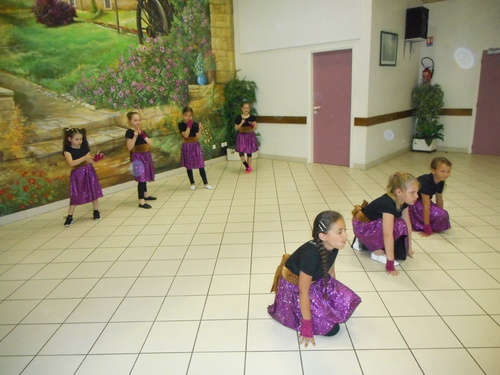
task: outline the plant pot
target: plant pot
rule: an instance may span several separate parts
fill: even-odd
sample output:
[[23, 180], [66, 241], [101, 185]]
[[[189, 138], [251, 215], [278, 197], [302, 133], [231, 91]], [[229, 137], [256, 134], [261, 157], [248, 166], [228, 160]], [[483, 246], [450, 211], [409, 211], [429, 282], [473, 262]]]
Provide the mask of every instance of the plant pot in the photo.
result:
[[[234, 150], [236, 149], [228, 148], [227, 149], [227, 160], [230, 161], [240, 161], [239, 153]], [[252, 159], [257, 159], [258, 157], [258, 151], [254, 153], [252, 153]]]
[[413, 151], [418, 151], [431, 152], [436, 150], [437, 148], [437, 139], [433, 139], [430, 145], [426, 143], [425, 139], [413, 139], [412, 148]]
[[215, 70], [209, 70], [208, 72], [207, 70], [207, 75], [208, 83], [210, 84], [215, 82], [216, 72]]
[[197, 76], [197, 81], [199, 85], [206, 85], [207, 83], [207, 77], [203, 74]]

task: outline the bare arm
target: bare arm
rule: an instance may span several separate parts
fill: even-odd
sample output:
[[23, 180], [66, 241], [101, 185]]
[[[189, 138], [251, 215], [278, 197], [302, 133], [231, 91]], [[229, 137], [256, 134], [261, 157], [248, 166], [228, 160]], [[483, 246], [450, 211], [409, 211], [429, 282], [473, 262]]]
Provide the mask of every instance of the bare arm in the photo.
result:
[[423, 220], [425, 225], [429, 225], [430, 223], [430, 213], [431, 201], [430, 196], [425, 194], [421, 194], [421, 196], [423, 207]]
[[413, 257], [414, 252], [412, 249], [412, 227], [409, 215], [408, 208], [405, 208], [402, 213], [402, 217], [404, 220], [407, 226], [408, 232], [408, 246], [407, 253], [412, 259]]
[[139, 132], [138, 131], [134, 131], [134, 137], [132, 138], [127, 138], [126, 142], [127, 148], [131, 152], [135, 145], [135, 143], [139, 134]]
[[201, 123], [200, 122], [198, 132], [196, 134], [197, 139], [199, 139], [201, 137], [203, 128], [203, 124]]
[[[298, 283], [299, 291], [299, 302], [302, 319], [311, 320], [312, 316], [310, 306], [310, 300], [309, 293], [310, 287], [312, 283], [312, 276], [308, 275], [301, 271], [299, 275], [299, 285]], [[314, 337], [309, 338], [300, 336], [300, 343], [304, 342], [306, 348], [310, 341], [315, 345]]]
[[242, 121], [238, 124], [235, 123], [235, 130], [237, 130], [238, 131], [243, 125], [245, 121], [246, 120], [242, 118]]
[[89, 151], [89, 153], [88, 153], [84, 156], [78, 159], [73, 160], [71, 153], [65, 151], [64, 154], [65, 159], [69, 167], [74, 167], [86, 161], [88, 162], [92, 162], [93, 159], [92, 158]]
[[440, 208], [444, 208], [444, 204], [443, 195], [442, 193], [436, 193], [436, 203]]
[[[388, 260], [395, 260], [394, 249], [394, 238], [393, 234], [394, 228], [394, 215], [387, 213], [383, 213], [382, 221], [384, 245], [386, 256]], [[390, 274], [395, 276], [399, 274], [399, 272], [395, 270], [396, 271], [386, 271]]]

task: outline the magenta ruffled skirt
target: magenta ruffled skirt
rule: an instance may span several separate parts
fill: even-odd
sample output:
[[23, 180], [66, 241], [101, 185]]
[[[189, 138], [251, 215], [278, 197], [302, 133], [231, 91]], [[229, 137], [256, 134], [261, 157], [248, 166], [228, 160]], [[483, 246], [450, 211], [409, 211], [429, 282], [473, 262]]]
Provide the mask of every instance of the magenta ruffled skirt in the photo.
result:
[[[363, 243], [369, 251], [373, 251], [385, 248], [384, 242], [383, 233], [382, 219], [379, 219], [367, 222], [362, 222], [353, 217], [352, 225], [354, 233], [361, 243]], [[394, 218], [394, 228], [393, 235], [395, 241], [403, 236], [408, 236], [408, 229], [405, 221], [401, 218]], [[408, 243], [406, 243], [406, 248], [408, 248]]]
[[155, 180], [155, 173], [153, 161], [150, 152], [141, 152], [137, 153], [131, 153], [132, 168], [132, 172], [136, 182], [149, 182]]
[[[431, 201], [430, 214], [430, 222], [433, 232], [437, 233], [442, 232], [446, 230], [451, 228], [451, 225], [448, 212]], [[413, 230], [418, 231], [424, 231], [423, 210], [423, 204], [421, 200], [417, 200], [415, 204], [409, 207], [409, 214], [413, 229]]]
[[239, 133], [238, 132], [236, 141], [235, 150], [236, 152], [249, 153], [253, 153], [257, 151], [258, 151], [258, 141], [254, 131], [250, 133]]
[[98, 177], [92, 164], [87, 164], [79, 168], [72, 170], [70, 176], [70, 205], [80, 205], [92, 202], [104, 196], [99, 182]]
[[[328, 277], [325, 299], [325, 283], [323, 279], [316, 280], [311, 284], [309, 295], [311, 302], [310, 306], [312, 315], [313, 327], [313, 334], [318, 335], [324, 335], [330, 331], [335, 324], [346, 322], [353, 313], [356, 308], [361, 302], [361, 298], [354, 292], [336, 279]], [[299, 291], [298, 286], [291, 283], [281, 277], [278, 283], [275, 300], [274, 304], [268, 306], [268, 313], [276, 320], [282, 324], [299, 332], [302, 318], [299, 302]]]
[[190, 143], [183, 143], [181, 149], [181, 166], [182, 166], [188, 169], [197, 169], [204, 168], [205, 164], [204, 163], [201, 147], [199, 142], [194, 142]]

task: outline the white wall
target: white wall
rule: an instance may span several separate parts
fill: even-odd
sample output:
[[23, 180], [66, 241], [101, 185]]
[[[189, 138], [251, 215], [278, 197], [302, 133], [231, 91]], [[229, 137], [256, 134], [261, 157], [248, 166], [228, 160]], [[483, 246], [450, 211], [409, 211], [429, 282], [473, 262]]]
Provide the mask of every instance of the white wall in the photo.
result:
[[[445, 107], [450, 108], [475, 108], [479, 78], [479, 64], [466, 71], [457, 67], [452, 56], [458, 46], [467, 46], [479, 57], [482, 50], [500, 43], [500, 0], [449, 0], [425, 5], [430, 9], [429, 35], [435, 35], [435, 47], [425, 47], [423, 43], [414, 43], [410, 52], [410, 43], [404, 43], [406, 9], [422, 5], [421, 0], [350, 0], [301, 0], [299, 7], [295, 0], [266, 1], [262, 0], [234, 0], [234, 11], [236, 64], [240, 76], [255, 81], [258, 86], [256, 107], [260, 115], [273, 116], [307, 116], [307, 125], [260, 124], [259, 131], [262, 135], [260, 154], [311, 162], [312, 158], [312, 53], [350, 48], [353, 52], [352, 117], [370, 117], [411, 109], [411, 89], [419, 82], [421, 69], [420, 60], [422, 56], [432, 56], [436, 63], [436, 75], [433, 81], [441, 84], [445, 92]], [[351, 166], [359, 168], [370, 167], [392, 156], [410, 149], [414, 120], [407, 118], [382, 124], [365, 127], [351, 125]], [[315, 37], [310, 31], [315, 27], [305, 21], [289, 32], [290, 39], [279, 48], [272, 44], [286, 36], [279, 25], [286, 19], [294, 20], [311, 17], [316, 25], [331, 22], [333, 13], [337, 17], [351, 17], [354, 30], [335, 30], [337, 26], [345, 28], [345, 23], [329, 24], [329, 32], [338, 35], [349, 35], [355, 39], [325, 41], [324, 30]], [[468, 151], [472, 142], [473, 117], [443, 117], [445, 124], [445, 143], [441, 146]], [[379, 66], [380, 31], [396, 32], [399, 36], [396, 67]], [[319, 5], [319, 13], [303, 11], [306, 3]], [[308, 26], [307, 38], [297, 39], [297, 29]], [[394, 135], [392, 141], [383, 136], [388, 130]], [[268, 14], [280, 14], [274, 18]]]
[[[361, 0], [338, 0], [341, 7], [335, 7], [335, 1], [327, 0], [301, 0], [300, 7], [295, 0], [280, 0], [281, 8], [277, 10], [274, 1], [234, 0], [234, 8], [236, 67], [240, 70], [239, 76], [255, 81], [258, 86], [256, 108], [259, 114], [269, 116], [307, 116], [307, 125], [273, 124], [259, 124], [261, 139], [260, 155], [268, 155], [293, 160], [311, 161], [312, 145], [311, 135], [312, 99], [312, 53], [317, 52], [342, 49], [353, 49], [353, 76], [360, 77], [367, 57], [368, 38], [361, 35], [368, 35], [370, 7], [371, 1]], [[268, 50], [270, 42], [266, 41], [284, 37], [279, 26], [285, 19], [296, 20], [301, 18], [305, 21], [302, 25], [295, 25], [294, 32], [289, 33], [290, 41], [285, 43], [285, 47]], [[324, 35], [311, 33], [315, 24], [328, 24], [330, 38], [326, 39]], [[346, 34], [345, 23], [332, 22], [333, 18], [349, 19], [355, 27]], [[298, 41], [292, 34], [302, 30], [307, 25], [307, 38]], [[366, 94], [353, 95], [353, 106], [359, 107], [358, 96], [362, 99]], [[339, 35], [349, 35], [355, 39], [334, 41]], [[358, 79], [353, 79], [362, 90], [366, 90]], [[272, 26], [261, 22], [275, 22]], [[279, 14], [275, 17], [270, 17], [266, 14]], [[325, 7], [329, 8], [331, 12], [325, 12]], [[303, 9], [308, 9], [306, 16]], [[249, 27], [256, 32], [249, 32]], [[362, 47], [363, 39], [366, 46]], [[303, 7], [308, 2], [308, 8]], [[266, 33], [261, 33], [264, 28]]]
[[[422, 46], [419, 57], [431, 57], [435, 64], [435, 72], [432, 83], [439, 83], [442, 87], [444, 92], [445, 108], [472, 108], [474, 114], [470, 117], [463, 117], [451, 116], [441, 117], [442, 122], [445, 126], [444, 137], [444, 142], [440, 142], [438, 148], [456, 151], [471, 152], [476, 111], [476, 106], [481, 65], [482, 52], [493, 47], [500, 48], [500, 0], [449, 0], [425, 5], [429, 10], [429, 35], [434, 37], [433, 47]], [[471, 67], [461, 66], [455, 58], [455, 52], [460, 48], [464, 48], [469, 52], [473, 62]]]

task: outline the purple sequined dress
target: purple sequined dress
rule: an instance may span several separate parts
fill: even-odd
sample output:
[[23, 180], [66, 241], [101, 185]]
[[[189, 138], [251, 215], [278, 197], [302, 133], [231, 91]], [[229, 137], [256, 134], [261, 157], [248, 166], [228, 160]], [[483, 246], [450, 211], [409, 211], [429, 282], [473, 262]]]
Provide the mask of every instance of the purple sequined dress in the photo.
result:
[[[309, 292], [310, 303], [313, 325], [313, 334], [318, 335], [324, 335], [330, 331], [335, 324], [346, 322], [360, 303], [361, 299], [358, 295], [346, 286], [337, 280], [329, 276], [325, 293], [325, 283], [323, 278], [317, 280], [312, 283]], [[294, 285], [281, 277], [278, 283], [274, 304], [268, 306], [268, 313], [277, 321], [286, 326], [300, 332], [301, 314], [299, 300], [299, 292], [298, 285]]]
[[83, 166], [72, 170], [70, 176], [70, 205], [80, 205], [92, 202], [104, 196], [99, 182], [98, 177], [92, 164], [87, 164]]
[[258, 151], [258, 141], [255, 132], [252, 132], [248, 133], [239, 133], [238, 132], [236, 141], [235, 150], [236, 152], [249, 153], [253, 153], [257, 151]]
[[[355, 218], [353, 218], [352, 224], [354, 233], [361, 243], [363, 243], [369, 251], [373, 251], [385, 248], [384, 241], [382, 218], [366, 222], [362, 222]], [[393, 235], [395, 241], [401, 237], [406, 235], [406, 241], [408, 238], [408, 229], [405, 221], [401, 218], [394, 217], [394, 226]], [[406, 248], [408, 248], [408, 243], [406, 243]]]
[[[431, 201], [430, 212], [430, 224], [434, 233], [439, 233], [451, 228], [451, 226], [448, 212]], [[419, 199], [415, 204], [409, 207], [409, 212], [410, 220], [412, 224], [413, 230], [418, 231], [424, 231], [424, 226], [423, 213], [424, 209], [422, 200]]]
[[188, 169], [197, 169], [204, 168], [204, 163], [203, 156], [200, 143], [198, 142], [193, 142], [189, 143], [183, 143], [181, 149], [181, 166], [185, 167]]
[[133, 170], [132, 172], [137, 182], [149, 182], [155, 180], [155, 173], [154, 166], [151, 154], [148, 150], [148, 152], [141, 152], [131, 153], [132, 168]]

